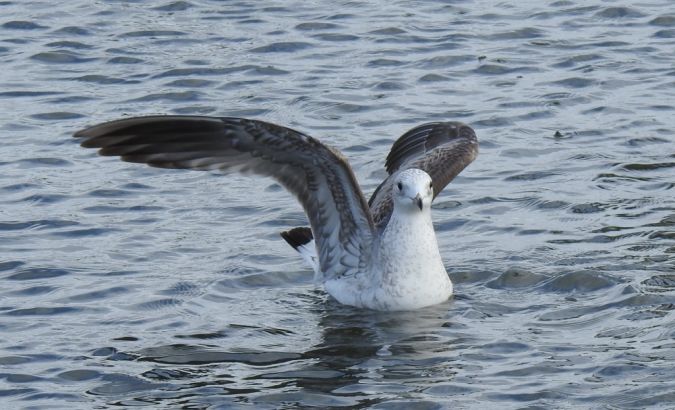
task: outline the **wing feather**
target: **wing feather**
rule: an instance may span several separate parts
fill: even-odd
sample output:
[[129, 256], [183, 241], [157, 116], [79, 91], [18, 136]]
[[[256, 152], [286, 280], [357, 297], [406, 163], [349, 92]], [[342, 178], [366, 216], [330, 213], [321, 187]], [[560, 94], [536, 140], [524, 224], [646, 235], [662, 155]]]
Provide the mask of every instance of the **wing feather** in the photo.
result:
[[376, 228], [380, 230], [386, 226], [393, 210], [392, 191], [393, 182], [398, 172], [411, 168], [418, 168], [423, 170], [431, 176], [434, 190], [434, 198], [467, 166], [475, 159], [478, 153], [478, 143], [476, 135], [473, 129], [467, 125], [459, 122], [435, 122], [421, 125], [410, 130], [404, 134], [393, 144], [385, 163], [385, 167], [389, 175], [378, 187], [368, 201]]
[[297, 197], [306, 212], [316, 241], [321, 270], [327, 279], [353, 273], [363, 269], [370, 263], [372, 244], [375, 233], [371, 214], [351, 168], [339, 152], [298, 131], [261, 121], [239, 118], [224, 118], [193, 116], [151, 116], [125, 119], [100, 124], [77, 132], [74, 137], [82, 139], [81, 146], [89, 148], [98, 148], [101, 155], [119, 156], [125, 161], [143, 163], [157, 167], [248, 172], [272, 177]]

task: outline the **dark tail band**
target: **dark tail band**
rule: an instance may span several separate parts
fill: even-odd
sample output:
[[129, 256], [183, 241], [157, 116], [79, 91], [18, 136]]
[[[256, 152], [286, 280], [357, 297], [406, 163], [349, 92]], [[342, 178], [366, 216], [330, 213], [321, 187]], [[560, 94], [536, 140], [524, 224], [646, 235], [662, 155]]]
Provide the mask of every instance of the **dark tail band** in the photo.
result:
[[310, 242], [313, 238], [312, 232], [310, 228], [306, 227], [298, 227], [290, 230], [286, 231], [280, 233], [283, 239], [291, 246], [295, 249]]

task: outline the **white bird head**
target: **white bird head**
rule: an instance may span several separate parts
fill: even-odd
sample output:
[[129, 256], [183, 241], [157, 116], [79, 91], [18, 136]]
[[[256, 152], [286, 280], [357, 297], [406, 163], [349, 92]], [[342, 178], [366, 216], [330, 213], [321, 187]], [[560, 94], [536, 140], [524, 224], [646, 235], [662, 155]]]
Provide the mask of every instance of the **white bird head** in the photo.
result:
[[431, 177], [424, 170], [412, 168], [404, 170], [396, 177], [393, 187], [394, 208], [401, 210], [414, 211], [418, 212], [429, 209], [433, 198], [433, 186]]

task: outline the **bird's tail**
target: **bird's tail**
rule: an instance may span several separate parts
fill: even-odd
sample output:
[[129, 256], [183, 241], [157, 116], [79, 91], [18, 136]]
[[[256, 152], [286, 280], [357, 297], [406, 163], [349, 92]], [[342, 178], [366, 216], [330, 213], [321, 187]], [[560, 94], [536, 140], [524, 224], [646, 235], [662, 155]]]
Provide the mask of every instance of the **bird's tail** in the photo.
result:
[[319, 262], [315, 243], [311, 229], [308, 227], [297, 227], [287, 231], [284, 231], [280, 233], [283, 239], [298, 252], [308, 265], [313, 269], [315, 274], [314, 279], [319, 283], [322, 279], [322, 275], [320, 271]]

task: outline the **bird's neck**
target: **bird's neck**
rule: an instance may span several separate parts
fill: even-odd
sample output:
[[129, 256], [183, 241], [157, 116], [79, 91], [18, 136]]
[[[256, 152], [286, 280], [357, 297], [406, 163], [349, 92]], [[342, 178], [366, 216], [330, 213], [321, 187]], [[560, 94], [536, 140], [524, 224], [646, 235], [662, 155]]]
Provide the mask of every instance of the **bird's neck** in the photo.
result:
[[418, 211], [417, 209], [412, 210], [408, 209], [401, 210], [395, 207], [393, 211], [388, 224], [384, 231], [384, 235], [387, 235], [387, 231], [393, 232], [396, 231], [400, 232], [405, 231], [412, 233], [420, 233], [420, 234], [428, 232], [434, 233], [430, 210], [427, 208]]

